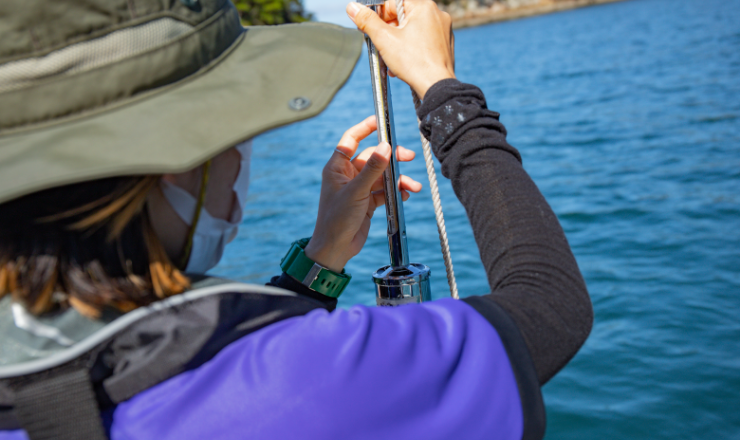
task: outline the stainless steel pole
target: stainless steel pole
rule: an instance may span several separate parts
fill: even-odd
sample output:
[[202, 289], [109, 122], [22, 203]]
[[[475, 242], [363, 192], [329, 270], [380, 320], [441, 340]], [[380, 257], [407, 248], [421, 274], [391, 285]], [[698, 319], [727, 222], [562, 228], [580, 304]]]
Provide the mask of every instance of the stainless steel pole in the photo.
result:
[[[383, 176], [388, 230], [387, 231], [390, 260], [390, 265], [382, 267], [372, 275], [376, 286], [376, 301], [379, 306], [392, 306], [431, 300], [429, 280], [430, 270], [425, 264], [409, 263], [409, 259], [403, 205], [399, 186], [400, 172], [397, 159], [397, 144], [395, 132], [390, 85], [388, 80], [387, 67], [377, 49], [368, 36], [365, 35], [367, 46], [376, 116], [378, 124], [378, 141], [390, 143], [391, 149], [391, 161]], [[382, 12], [383, 0], [359, 0], [359, 2], [369, 7], [378, 13]]]
[[[404, 213], [401, 195], [398, 183], [400, 174], [397, 158], [397, 147], [392, 106], [391, 91], [388, 80], [387, 67], [371, 40], [366, 36], [375, 110], [377, 118], [378, 128], [377, 133], [379, 142], [387, 142], [391, 147], [392, 153], [391, 161], [383, 176], [384, 182], [385, 202], [388, 226], [388, 241], [391, 267], [402, 267], [409, 264], [407, 240]], [[365, 0], [365, 4], [378, 13], [384, 3], [369, 3], [375, 0]]]

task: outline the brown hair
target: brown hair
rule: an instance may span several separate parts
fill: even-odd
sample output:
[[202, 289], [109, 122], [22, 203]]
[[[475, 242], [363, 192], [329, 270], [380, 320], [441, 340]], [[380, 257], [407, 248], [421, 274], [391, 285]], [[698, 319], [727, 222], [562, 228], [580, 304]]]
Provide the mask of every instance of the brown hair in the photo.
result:
[[157, 184], [159, 176], [111, 178], [59, 187], [43, 191], [0, 205], [0, 298], [7, 294], [36, 315], [58, 308], [73, 307], [87, 317], [97, 317], [106, 306], [126, 312], [168, 296], [181, 293], [190, 286], [190, 282], [171, 262], [151, 226], [145, 202], [150, 191]]

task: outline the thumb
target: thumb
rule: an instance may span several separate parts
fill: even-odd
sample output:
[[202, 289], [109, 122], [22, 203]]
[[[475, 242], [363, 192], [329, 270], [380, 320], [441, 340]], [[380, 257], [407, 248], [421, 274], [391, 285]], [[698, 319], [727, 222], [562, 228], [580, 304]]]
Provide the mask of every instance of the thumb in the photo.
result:
[[388, 143], [383, 142], [378, 145], [375, 151], [365, 164], [361, 171], [351, 182], [352, 187], [352, 192], [359, 192], [364, 196], [370, 192], [374, 183], [379, 179], [387, 168], [390, 161], [391, 153], [391, 148]]
[[384, 22], [373, 10], [359, 3], [352, 1], [346, 6], [346, 12], [353, 21], [359, 30], [367, 34], [373, 42], [377, 45], [379, 39], [383, 39], [384, 33], [392, 29], [392, 27]]

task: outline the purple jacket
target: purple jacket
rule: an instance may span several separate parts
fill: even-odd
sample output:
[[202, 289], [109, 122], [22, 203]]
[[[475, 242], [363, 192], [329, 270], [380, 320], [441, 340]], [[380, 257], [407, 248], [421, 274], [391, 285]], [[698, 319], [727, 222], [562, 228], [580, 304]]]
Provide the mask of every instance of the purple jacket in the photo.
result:
[[[296, 438], [345, 439], [415, 438], [434, 439], [519, 439], [523, 436], [525, 415], [515, 372], [501, 338], [490, 322], [466, 302], [447, 299], [429, 303], [391, 308], [354, 307], [348, 310], [315, 310], [305, 315], [280, 321], [233, 342], [200, 367], [178, 375], [137, 395], [116, 407], [108, 421], [111, 439], [292, 439]], [[0, 431], [0, 439], [25, 439], [24, 431]]]

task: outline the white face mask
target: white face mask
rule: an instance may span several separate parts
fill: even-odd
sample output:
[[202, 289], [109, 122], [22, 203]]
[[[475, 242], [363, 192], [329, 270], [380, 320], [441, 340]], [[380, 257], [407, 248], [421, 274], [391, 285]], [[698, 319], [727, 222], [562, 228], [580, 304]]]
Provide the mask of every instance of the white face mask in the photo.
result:
[[[250, 166], [252, 147], [252, 141], [249, 140], [235, 147], [241, 156], [240, 169], [233, 187], [237, 202], [234, 206], [227, 221], [212, 217], [203, 206], [193, 236], [193, 241], [189, 259], [184, 272], [194, 274], [203, 274], [217, 265], [221, 258], [226, 244], [230, 242], [236, 237], [242, 217], [248, 191], [250, 172]], [[160, 180], [161, 188], [165, 197], [178, 215], [187, 225], [191, 227], [197, 205], [197, 199], [185, 190], [166, 181]]]

